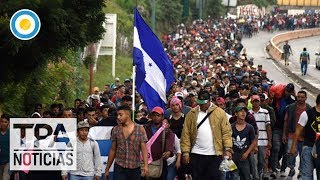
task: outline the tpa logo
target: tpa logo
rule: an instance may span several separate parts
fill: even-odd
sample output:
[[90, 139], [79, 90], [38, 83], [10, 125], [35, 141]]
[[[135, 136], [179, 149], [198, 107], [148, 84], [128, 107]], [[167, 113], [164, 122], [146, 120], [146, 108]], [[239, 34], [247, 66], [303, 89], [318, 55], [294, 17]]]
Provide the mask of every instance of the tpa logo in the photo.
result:
[[77, 156], [76, 149], [77, 142], [76, 135], [76, 118], [12, 118], [10, 121], [10, 170], [62, 170], [76, 170], [76, 154]]

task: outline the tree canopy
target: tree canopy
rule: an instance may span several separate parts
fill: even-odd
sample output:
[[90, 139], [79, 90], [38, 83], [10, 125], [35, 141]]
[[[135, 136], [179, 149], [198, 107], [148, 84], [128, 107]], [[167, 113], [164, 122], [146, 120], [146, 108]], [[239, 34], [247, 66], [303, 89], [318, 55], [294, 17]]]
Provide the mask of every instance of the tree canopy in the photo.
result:
[[[65, 49], [75, 49], [85, 46], [91, 42], [95, 42], [102, 38], [104, 30], [102, 26], [105, 16], [103, 10], [104, 4], [104, 0], [19, 0], [4, 0], [0, 2], [0, 54], [1, 58], [0, 75], [0, 82], [21, 81], [35, 70], [47, 65], [48, 60], [58, 60], [63, 53]], [[41, 29], [39, 33], [35, 38], [28, 41], [23, 41], [14, 37], [10, 31], [9, 24], [11, 16], [20, 9], [30, 9], [37, 13], [41, 21]]]

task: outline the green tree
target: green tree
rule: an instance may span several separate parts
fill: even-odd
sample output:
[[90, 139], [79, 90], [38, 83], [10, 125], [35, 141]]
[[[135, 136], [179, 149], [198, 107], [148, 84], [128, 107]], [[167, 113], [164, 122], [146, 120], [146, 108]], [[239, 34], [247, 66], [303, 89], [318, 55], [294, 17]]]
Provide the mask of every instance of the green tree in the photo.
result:
[[[20, 81], [27, 77], [27, 75], [32, 73], [36, 68], [45, 66], [49, 59], [57, 59], [66, 48], [73, 49], [86, 46], [89, 42], [95, 42], [102, 38], [102, 35], [104, 31], [102, 24], [105, 18], [103, 10], [104, 4], [104, 0], [19, 0], [6, 0], [0, 2], [0, 25], [1, 29], [0, 34], [0, 55], [2, 60], [0, 68], [0, 82]], [[24, 8], [31, 9], [37, 13], [41, 21], [41, 29], [39, 33], [34, 39], [27, 41], [23, 41], [19, 40], [12, 35], [9, 28], [9, 22], [12, 15], [18, 10], [23, 9]]]
[[[79, 95], [79, 86], [76, 84], [82, 80], [79, 76], [80, 60], [78, 52], [76, 51], [92, 42], [96, 42], [101, 39], [105, 29], [101, 26], [106, 17], [104, 11], [105, 4], [104, 0], [2, 0], [0, 4], [0, 55], [1, 59], [0, 74], [0, 110], [14, 116], [19, 117], [28, 115], [34, 104], [40, 102], [49, 105], [54, 102], [60, 102], [70, 107], [76, 95]], [[19, 40], [12, 35], [9, 28], [10, 19], [13, 14], [20, 9], [30, 9], [37, 13], [41, 21], [41, 29], [38, 35], [34, 39], [27, 41], [23, 41]]]
[[222, 4], [222, 0], [206, 0], [205, 3], [204, 15], [206, 15], [203, 17], [207, 17], [209, 16], [214, 17], [218, 17], [225, 14], [226, 11], [224, 6]]
[[222, 3], [222, 0], [191, 0], [190, 3], [191, 11], [192, 15], [192, 19], [199, 19], [200, 15], [200, 11], [201, 5], [200, 1], [202, 1], [202, 18], [205, 19], [209, 16], [212, 17], [218, 17], [225, 14], [226, 10], [224, 6], [220, 3]]
[[189, 10], [190, 12], [189, 0], [181, 0], [181, 3], [183, 7], [182, 16], [182, 21], [185, 22], [188, 20], [190, 14]]
[[177, 25], [182, 22], [182, 7], [181, 0], [159, 0], [155, 2], [157, 2], [156, 11], [156, 26], [159, 31], [163, 33], [167, 33], [171, 31], [175, 30]]

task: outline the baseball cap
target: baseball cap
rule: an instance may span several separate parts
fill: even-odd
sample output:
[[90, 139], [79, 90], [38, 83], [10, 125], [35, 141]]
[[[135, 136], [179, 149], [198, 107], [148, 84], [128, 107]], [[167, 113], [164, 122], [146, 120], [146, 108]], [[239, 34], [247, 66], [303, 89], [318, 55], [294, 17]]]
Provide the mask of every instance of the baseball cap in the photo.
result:
[[216, 102], [219, 103], [225, 103], [225, 102], [224, 98], [220, 97], [218, 97], [217, 99], [216, 97]]
[[251, 101], [257, 100], [260, 101], [260, 96], [258, 95], [254, 95], [252, 96], [251, 97]]
[[86, 128], [90, 128], [89, 123], [84, 121], [80, 121], [77, 125], [77, 129]]
[[161, 107], [157, 106], [155, 107], [154, 107], [150, 113], [157, 113], [161, 115], [164, 114], [164, 111]]
[[293, 83], [289, 83], [287, 84], [285, 89], [289, 92], [293, 92], [294, 91], [294, 87]]
[[130, 79], [125, 79], [124, 82], [130, 82]]
[[198, 95], [197, 103], [201, 105], [206, 104], [210, 99], [210, 95], [208, 91], [203, 90], [199, 92]]
[[255, 86], [254, 85], [251, 89], [251, 92], [257, 93], [258, 92], [258, 88]]
[[260, 71], [263, 73], [261, 74], [266, 74], [268, 72], [265, 70]]
[[238, 106], [235, 108], [235, 112], [238, 112], [242, 110], [243, 109], [245, 109], [245, 111], [249, 111], [248, 110], [245, 106]]
[[173, 95], [179, 98], [182, 98], [182, 100], [184, 96], [182, 92], [177, 92]]
[[115, 81], [119, 81], [121, 80], [117, 77], [116, 79], [115, 77]]

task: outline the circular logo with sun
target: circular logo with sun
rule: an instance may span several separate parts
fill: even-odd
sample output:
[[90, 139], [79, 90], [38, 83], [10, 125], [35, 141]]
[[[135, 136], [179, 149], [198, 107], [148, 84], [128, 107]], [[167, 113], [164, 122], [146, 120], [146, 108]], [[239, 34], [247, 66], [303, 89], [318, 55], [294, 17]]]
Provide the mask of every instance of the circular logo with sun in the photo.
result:
[[23, 9], [18, 11], [11, 17], [10, 24], [10, 29], [13, 35], [17, 38], [21, 40], [29, 40], [33, 38], [39, 33], [41, 25], [40, 19], [36, 13], [31, 10], [27, 9]]

